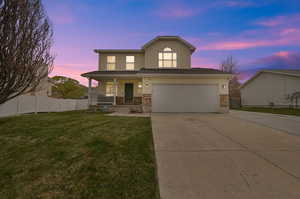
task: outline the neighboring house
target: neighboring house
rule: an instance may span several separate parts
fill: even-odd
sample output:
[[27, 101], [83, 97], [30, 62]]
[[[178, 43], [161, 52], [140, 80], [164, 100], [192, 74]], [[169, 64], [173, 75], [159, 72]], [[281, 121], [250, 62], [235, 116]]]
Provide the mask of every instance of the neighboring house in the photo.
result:
[[39, 85], [37, 86], [35, 90], [27, 93], [24, 95], [37, 96], [46, 96], [50, 97], [52, 94], [52, 86], [54, 86], [54, 82], [51, 80], [52, 79], [48, 77], [40, 81]]
[[300, 70], [264, 70], [260, 71], [241, 86], [241, 98], [242, 106], [252, 106], [256, 107], [263, 106], [289, 106], [296, 103], [296, 98], [293, 99], [293, 95], [296, 96], [295, 94], [300, 91]]
[[[158, 36], [144, 45], [141, 49], [99, 49], [94, 51], [99, 54], [99, 70], [82, 74], [82, 76], [89, 78], [89, 102], [93, 105], [109, 100], [115, 105], [127, 105], [129, 104], [142, 105], [144, 112], [163, 112], [228, 112], [228, 84], [229, 80], [232, 76], [219, 70], [203, 68], [191, 68], [191, 56], [196, 49], [193, 45], [177, 36]], [[99, 82], [99, 87], [91, 89], [91, 80], [95, 80]]]

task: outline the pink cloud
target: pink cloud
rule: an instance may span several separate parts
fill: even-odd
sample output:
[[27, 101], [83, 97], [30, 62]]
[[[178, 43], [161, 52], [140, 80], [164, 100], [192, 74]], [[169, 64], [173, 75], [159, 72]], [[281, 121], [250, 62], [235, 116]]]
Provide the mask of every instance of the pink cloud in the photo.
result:
[[288, 58], [290, 56], [291, 52], [287, 51], [282, 51], [275, 53], [275, 56], [286, 58]]
[[300, 14], [294, 14], [296, 15], [282, 16], [277, 16], [273, 18], [262, 20], [255, 23], [261, 25], [263, 26], [272, 27], [283, 25], [286, 26], [290, 24], [292, 25], [300, 22]]
[[163, 11], [159, 11], [158, 15], [161, 17], [175, 17], [177, 18], [188, 17], [196, 15], [196, 12], [193, 10], [187, 10], [179, 8], [171, 8], [167, 11], [165, 10]]
[[202, 6], [201, 8], [191, 7], [187, 3], [183, 3], [183, 1], [173, 0], [174, 1], [169, 1], [161, 6], [160, 8], [155, 14], [163, 18], [183, 18], [195, 16], [209, 10], [221, 7], [247, 7], [257, 5], [257, 4], [250, 1], [242, 0], [233, 0], [227, 1], [229, 0], [213, 2]]
[[[262, 47], [279, 46], [296, 46], [300, 45], [300, 28], [296, 27], [278, 27], [261, 30], [250, 31], [246, 31], [245, 33], [235, 37], [231, 39], [227, 39], [227, 41], [221, 41], [205, 44], [199, 47], [200, 49], [205, 50], [241, 50], [245, 49]], [[253, 39], [257, 37], [259, 39]]]
[[279, 51], [269, 56], [263, 57], [244, 65], [241, 72], [240, 71], [239, 79], [243, 81], [242, 82], [248, 79], [255, 74], [255, 72], [265, 69], [300, 69], [300, 52], [284, 51]]
[[300, 54], [299, 52], [285, 51], [279, 51], [281, 52], [277, 52], [272, 55], [268, 57], [262, 58], [256, 61], [255, 63], [258, 63], [265, 66], [277, 68], [278, 67], [293, 68], [297, 69], [296, 68], [300, 69]]
[[217, 69], [219, 68], [218, 65], [219, 65], [215, 60], [213, 61], [209, 59], [201, 57], [193, 57], [192, 60], [192, 68], [213, 68]]
[[201, 48], [204, 50], [238, 50], [251, 48], [264, 46], [268, 46], [273, 45], [273, 43], [269, 41], [231, 41], [227, 42], [223, 42], [211, 43]]
[[300, 45], [300, 37], [296, 38], [285, 38], [274, 40], [270, 39], [270, 40], [247, 41], [248, 40], [242, 41], [236, 41], [222, 42], [212, 43], [205, 46], [200, 49], [205, 50], [242, 50], [252, 48], [264, 47], [277, 46], [292, 45], [290, 46], [297, 45], [295, 46]]
[[222, 40], [215, 42], [203, 42], [201, 45], [199, 42], [199, 49], [206, 50], [241, 50], [245, 49], [262, 47], [281, 46], [300, 46], [300, 14], [294, 14], [296, 15], [284, 16], [280, 16], [265, 20], [260, 21], [255, 23], [266, 27], [263, 29], [259, 29], [249, 30], [245, 31], [238, 35], [231, 38], [225, 38]]
[[191, 8], [184, 4], [176, 2], [171, 2], [173, 3], [169, 3], [162, 6], [155, 14], [163, 18], [182, 18], [194, 16], [198, 14], [199, 14], [200, 10], [197, 8]]
[[243, 71], [238, 74], [238, 78], [241, 83], [243, 83], [252, 77], [255, 73], [255, 71]]
[[244, 67], [247, 68], [250, 70], [267, 69], [300, 69], [300, 52], [284, 51], [279, 51], [281, 52], [277, 52], [269, 56], [260, 58], [252, 62], [246, 66]]
[[240, 1], [232, 0], [233, 1], [228, 1], [224, 2], [225, 5], [229, 7], [247, 7], [257, 5], [254, 3], [249, 1], [245, 1], [245, 0], [244, 1]]
[[273, 19], [265, 20], [257, 22], [257, 24], [264, 26], [273, 27], [273, 26], [277, 26], [283, 23], [284, 23], [285, 19], [285, 17], [284, 16], [280, 16], [278, 17], [277, 17]]
[[287, 29], [283, 29], [280, 31], [280, 35], [283, 36], [285, 36], [291, 34], [299, 32], [298, 33], [300, 32], [300, 28], [285, 28]]

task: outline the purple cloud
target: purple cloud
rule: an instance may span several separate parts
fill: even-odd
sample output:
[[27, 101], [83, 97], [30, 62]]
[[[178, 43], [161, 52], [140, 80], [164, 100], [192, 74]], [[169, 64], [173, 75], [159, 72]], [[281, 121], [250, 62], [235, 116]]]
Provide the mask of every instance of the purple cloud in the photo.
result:
[[174, 1], [167, 1], [167, 3], [161, 5], [161, 6], [155, 14], [163, 18], [181, 18], [192, 17], [200, 14], [209, 10], [218, 8], [223, 7], [227, 7], [232, 8], [236, 7], [241, 8], [253, 6], [257, 5], [256, 3], [249, 1], [233, 0], [227, 1], [229, 0], [223, 1], [219, 1], [207, 3], [205, 6], [204, 4], [200, 7], [190, 7], [188, 3], [184, 3], [184, 1], [176, 0], [172, 0]]
[[200, 12], [199, 8], [195, 8], [189, 7], [186, 5], [182, 3], [176, 2], [171, 2], [173, 3], [164, 4], [155, 14], [163, 18], [180, 18], [191, 17], [196, 15]]
[[269, 27], [284, 26], [294, 25], [295, 24], [300, 23], [300, 14], [293, 14], [295, 15], [281, 16], [277, 16], [272, 18], [261, 20], [256, 22], [256, 24], [263, 26]]
[[259, 29], [247, 30], [243, 32], [242, 31], [239, 35], [235, 35], [231, 38], [225, 37], [215, 42], [208, 42], [198, 48], [205, 50], [242, 50], [246, 49], [262, 47], [283, 46], [296, 46], [300, 45], [300, 14], [290, 16], [281, 16], [266, 20], [257, 22], [254, 23], [264, 26], [264, 29]]
[[254, 62], [253, 65], [265, 68], [272, 69], [280, 68], [283, 69], [300, 69], [300, 52], [294, 52], [284, 51], [280, 51], [282, 52], [278, 52], [271, 56], [259, 59]]
[[230, 1], [225, 1], [224, 4], [225, 6], [230, 7], [239, 7], [243, 8], [244, 7], [248, 7], [257, 5], [256, 3], [249, 1], [244, 1], [232, 0]]
[[248, 64], [242, 66], [242, 69], [240, 70], [239, 79], [240, 79], [242, 83], [254, 75], [257, 71], [265, 69], [300, 69], [300, 52], [282, 51], [278, 52], [273, 54], [273, 55], [261, 58], [258, 59]]

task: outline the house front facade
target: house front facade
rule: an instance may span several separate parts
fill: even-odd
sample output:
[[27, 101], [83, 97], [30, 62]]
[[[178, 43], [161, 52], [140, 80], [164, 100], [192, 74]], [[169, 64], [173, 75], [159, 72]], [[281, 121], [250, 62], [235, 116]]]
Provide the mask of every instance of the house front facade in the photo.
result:
[[[144, 45], [141, 49], [98, 49], [94, 51], [99, 55], [99, 69], [81, 75], [89, 79], [89, 103], [93, 105], [110, 102], [114, 105], [141, 105], [144, 112], [224, 112], [228, 111], [228, 82], [232, 75], [218, 70], [205, 68], [191, 68], [191, 56], [196, 49], [194, 46], [178, 36], [158, 36]], [[97, 80], [99, 85], [95, 88], [91, 88], [91, 80]]]
[[300, 104], [300, 70], [261, 70], [241, 86], [241, 100], [242, 106], [259, 107], [268, 107], [272, 106], [279, 107], [286, 107], [298, 105]]
[[52, 78], [47, 77], [43, 79], [39, 82], [39, 83], [37, 87], [32, 91], [28, 92], [24, 92], [26, 93], [23, 95], [32, 96], [45, 96], [50, 97], [52, 94], [52, 87], [54, 86], [54, 82], [50, 79]]

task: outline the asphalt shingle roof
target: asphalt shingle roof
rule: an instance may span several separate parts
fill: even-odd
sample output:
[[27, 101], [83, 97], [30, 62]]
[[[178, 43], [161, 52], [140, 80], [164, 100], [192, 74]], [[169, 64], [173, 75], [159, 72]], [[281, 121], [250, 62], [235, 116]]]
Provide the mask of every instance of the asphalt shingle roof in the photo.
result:
[[204, 68], [200, 68], [180, 69], [173, 69], [167, 68], [169, 69], [163, 68], [143, 68], [139, 70], [128, 71], [124, 70], [120, 71], [121, 70], [107, 71], [94, 71], [82, 74], [82, 76], [108, 74], [115, 75], [113, 74], [118, 74], [118, 75], [122, 74], [126, 75], [127, 74], [229, 74], [231, 73], [224, 72], [216, 69]]
[[283, 70], [285, 69], [279, 70], [274, 70], [276, 69], [272, 70], [262, 70], [268, 72], [272, 72], [283, 73], [293, 75], [297, 74], [300, 75], [300, 68], [299, 70], [293, 69], [289, 70], [287, 69]]

